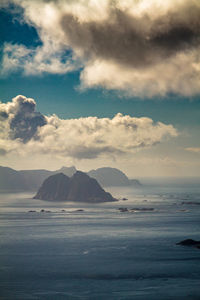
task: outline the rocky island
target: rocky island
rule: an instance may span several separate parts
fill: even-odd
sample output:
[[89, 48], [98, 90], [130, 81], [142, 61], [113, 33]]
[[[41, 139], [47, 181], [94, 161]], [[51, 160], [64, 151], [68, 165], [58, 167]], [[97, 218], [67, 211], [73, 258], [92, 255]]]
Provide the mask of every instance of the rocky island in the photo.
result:
[[37, 199], [52, 201], [62, 201], [83, 202], [96, 203], [117, 201], [117, 199], [113, 198], [111, 194], [105, 191], [99, 184], [96, 179], [92, 178], [83, 172], [77, 171], [71, 178], [61, 173], [56, 174], [49, 177], [45, 180], [35, 196], [32, 198]]
[[200, 241], [198, 241], [191, 239], [187, 239], [185, 240], [184, 240], [180, 242], [176, 243], [176, 245], [186, 246], [189, 247], [193, 247], [199, 249], [200, 249]]

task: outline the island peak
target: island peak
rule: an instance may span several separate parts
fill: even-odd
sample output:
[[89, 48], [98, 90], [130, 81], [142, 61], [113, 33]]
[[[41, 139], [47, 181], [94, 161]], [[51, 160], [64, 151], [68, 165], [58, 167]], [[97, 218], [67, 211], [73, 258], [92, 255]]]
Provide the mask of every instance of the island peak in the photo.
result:
[[99, 184], [96, 179], [92, 178], [85, 173], [80, 171], [76, 171], [76, 172], [71, 178], [62, 173], [58, 173], [47, 178], [39, 189], [37, 193], [34, 197], [34, 199], [38, 199], [52, 201], [62, 201], [83, 202], [97, 203], [104, 202], [108, 202], [117, 201], [117, 199], [113, 198], [111, 194], [105, 191]]

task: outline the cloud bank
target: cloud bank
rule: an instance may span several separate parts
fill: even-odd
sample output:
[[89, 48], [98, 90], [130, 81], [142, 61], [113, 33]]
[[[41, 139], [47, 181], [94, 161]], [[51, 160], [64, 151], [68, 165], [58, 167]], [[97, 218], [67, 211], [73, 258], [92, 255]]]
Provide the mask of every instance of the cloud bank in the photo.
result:
[[135, 118], [128, 115], [117, 114], [112, 119], [106, 118], [88, 117], [84, 118], [63, 120], [55, 115], [50, 116], [46, 116], [36, 111], [36, 103], [33, 99], [20, 95], [6, 103], [0, 103], [0, 151], [1, 155], [12, 153], [23, 155], [32, 155], [37, 154], [54, 156], [59, 158], [90, 159], [101, 157], [117, 158], [121, 155], [131, 155], [137, 150], [153, 146], [161, 142], [166, 138], [172, 137], [176, 137], [178, 133], [174, 127], [160, 122], [154, 123], [152, 119], [144, 117], [140, 118]]
[[3, 73], [21, 69], [26, 75], [33, 74], [40, 74], [44, 72], [61, 74], [80, 69], [81, 89], [88, 88], [101, 87], [108, 89], [122, 91], [131, 96], [152, 97], [156, 95], [164, 96], [169, 93], [174, 93], [189, 97], [200, 93], [200, 4], [198, 0], [168, 0], [164, 1], [158, 0], [103, 0], [99, 2], [94, 0], [76, 1], [49, 1], [41, 0], [37, 1], [11, 0], [17, 5], [24, 9], [24, 21], [35, 27], [43, 44], [31, 50], [22, 45], [10, 44], [4, 44]]

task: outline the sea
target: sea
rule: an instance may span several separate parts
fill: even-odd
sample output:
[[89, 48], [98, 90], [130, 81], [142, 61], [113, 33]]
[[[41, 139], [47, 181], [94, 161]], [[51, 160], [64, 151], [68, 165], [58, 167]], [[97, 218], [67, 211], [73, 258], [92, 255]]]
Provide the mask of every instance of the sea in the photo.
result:
[[176, 243], [188, 238], [200, 240], [200, 186], [199, 181], [179, 182], [172, 180], [168, 183], [144, 180], [144, 184], [142, 188], [126, 187], [112, 187], [105, 189], [120, 200], [116, 202], [96, 204], [60, 202], [50, 202], [33, 199], [34, 193], [0, 193], [0, 299], [6, 300], [41, 299], [55, 300], [60, 299], [97, 299], [169, 300], [200, 300], [200, 249], [177, 245]]

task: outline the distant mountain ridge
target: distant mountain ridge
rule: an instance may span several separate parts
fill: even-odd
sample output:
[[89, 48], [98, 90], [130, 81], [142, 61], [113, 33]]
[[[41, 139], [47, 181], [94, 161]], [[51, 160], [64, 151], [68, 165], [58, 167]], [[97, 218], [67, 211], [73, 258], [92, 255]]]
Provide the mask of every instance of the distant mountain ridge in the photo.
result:
[[[75, 174], [77, 170], [74, 166], [68, 167], [63, 167], [55, 171], [51, 171], [43, 169], [33, 170], [23, 170], [17, 171], [11, 168], [5, 167], [0, 167], [0, 191], [34, 191], [38, 189], [46, 178], [50, 176], [58, 173], [62, 173], [67, 176], [71, 177]], [[115, 168], [106, 167], [93, 170], [89, 171], [87, 174], [91, 177], [95, 178], [102, 186], [127, 186], [140, 187], [141, 185], [139, 181], [135, 179], [131, 180], [122, 172]]]
[[46, 178], [54, 174], [62, 172], [66, 175], [71, 177], [76, 171], [76, 169], [74, 166], [70, 167], [63, 167], [60, 169], [55, 171], [51, 171], [43, 169], [33, 170], [21, 170], [17, 171], [11, 168], [5, 167], [0, 166], [0, 190], [3, 191], [34, 191], [38, 189]]
[[62, 201], [83, 202], [97, 203], [102, 202], [110, 202], [117, 201], [117, 199], [113, 198], [111, 194], [104, 191], [97, 181], [81, 171], [77, 171], [71, 178], [61, 173], [56, 174], [49, 177], [45, 180], [35, 196], [34, 195], [34, 199], [38, 199], [52, 201]]
[[0, 190], [5, 191], [9, 190], [8, 191], [12, 190], [13, 191], [28, 190], [29, 188], [29, 186], [24, 178], [20, 172], [15, 170], [11, 168], [5, 167], [0, 167]]
[[130, 185], [137, 187], [141, 186], [141, 183], [136, 179], [130, 180], [123, 172], [116, 168], [104, 167], [93, 170], [92, 170], [87, 173], [90, 176], [94, 178], [103, 186], [132, 186]]

